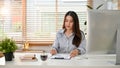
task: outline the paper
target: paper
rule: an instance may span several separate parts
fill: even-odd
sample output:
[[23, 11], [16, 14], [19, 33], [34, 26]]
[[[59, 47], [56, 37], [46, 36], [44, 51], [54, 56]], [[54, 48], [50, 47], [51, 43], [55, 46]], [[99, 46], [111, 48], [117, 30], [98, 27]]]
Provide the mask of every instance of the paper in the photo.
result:
[[2, 65], [6, 65], [5, 62], [5, 56], [4, 56], [0, 58], [0, 67]]
[[27, 54], [25, 55], [20, 57], [21, 61], [37, 61], [37, 59], [35, 55], [36, 54]]
[[52, 56], [49, 58], [54, 59], [65, 59], [69, 60], [70, 59], [70, 55], [68, 54], [56, 54]]

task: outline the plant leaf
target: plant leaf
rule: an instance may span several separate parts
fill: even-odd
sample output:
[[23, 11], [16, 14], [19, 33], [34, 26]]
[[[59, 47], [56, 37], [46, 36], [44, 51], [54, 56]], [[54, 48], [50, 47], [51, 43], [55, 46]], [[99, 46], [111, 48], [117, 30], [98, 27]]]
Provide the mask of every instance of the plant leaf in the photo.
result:
[[87, 5], [87, 6], [89, 9], [93, 9], [91, 6]]
[[102, 4], [100, 5], [95, 9], [98, 9], [104, 5]]
[[85, 20], [84, 25], [87, 25], [87, 21], [86, 22]]

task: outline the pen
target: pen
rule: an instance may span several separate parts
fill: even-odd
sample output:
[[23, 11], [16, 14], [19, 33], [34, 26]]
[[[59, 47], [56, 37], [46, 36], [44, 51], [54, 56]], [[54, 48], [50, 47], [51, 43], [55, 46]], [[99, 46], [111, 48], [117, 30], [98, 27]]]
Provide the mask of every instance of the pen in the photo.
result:
[[64, 57], [55, 57], [55, 59], [64, 59]]

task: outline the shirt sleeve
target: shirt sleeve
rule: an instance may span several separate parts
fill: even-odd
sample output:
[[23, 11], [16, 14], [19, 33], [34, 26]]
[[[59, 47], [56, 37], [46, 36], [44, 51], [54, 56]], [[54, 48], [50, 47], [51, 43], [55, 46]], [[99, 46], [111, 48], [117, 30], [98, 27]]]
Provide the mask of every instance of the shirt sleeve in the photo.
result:
[[54, 42], [52, 46], [52, 48], [57, 50], [58, 51], [59, 44], [58, 41], [58, 34], [57, 32], [56, 39], [55, 38]]
[[81, 43], [77, 49], [79, 50], [81, 55], [85, 54], [86, 52], [86, 41], [85, 36], [83, 32], [81, 32], [82, 34], [82, 39]]

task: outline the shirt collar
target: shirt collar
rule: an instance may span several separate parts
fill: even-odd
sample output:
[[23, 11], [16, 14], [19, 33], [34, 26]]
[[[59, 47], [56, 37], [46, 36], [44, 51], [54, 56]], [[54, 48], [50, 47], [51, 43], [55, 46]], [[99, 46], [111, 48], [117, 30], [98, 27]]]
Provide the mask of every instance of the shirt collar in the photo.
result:
[[[64, 34], [65, 29], [63, 29], [59, 32], [65, 35], [65, 32]], [[72, 33], [71, 33], [69, 37], [74, 36], [74, 32]]]

